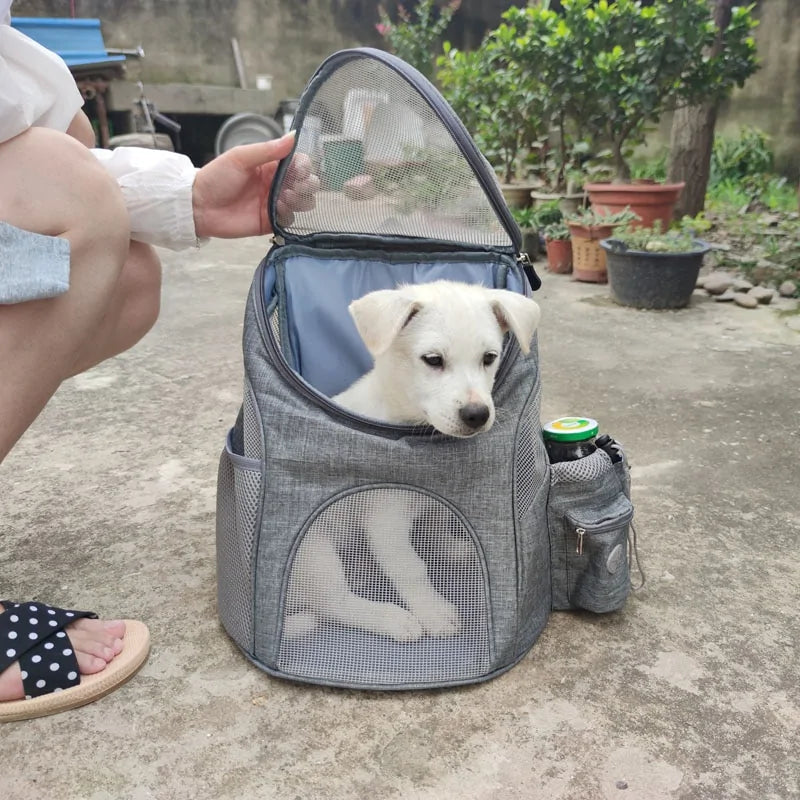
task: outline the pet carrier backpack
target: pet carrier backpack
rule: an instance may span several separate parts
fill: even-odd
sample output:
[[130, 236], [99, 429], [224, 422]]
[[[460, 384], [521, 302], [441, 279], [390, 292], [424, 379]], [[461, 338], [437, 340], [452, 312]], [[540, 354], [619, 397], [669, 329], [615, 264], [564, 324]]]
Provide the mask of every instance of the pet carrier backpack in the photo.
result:
[[[498, 417], [489, 431], [470, 438], [449, 438], [430, 428], [384, 423], [351, 413], [330, 400], [373, 366], [347, 310], [349, 302], [373, 290], [446, 279], [527, 293], [540, 284], [520, 246], [520, 235], [492, 172], [452, 109], [422, 75], [398, 58], [378, 50], [356, 49], [338, 52], [323, 63], [303, 93], [295, 119], [295, 153], [307, 156], [322, 181], [315, 208], [282, 220], [278, 211], [291, 159], [280, 164], [269, 201], [275, 243], [257, 269], [246, 305], [243, 340], [245, 374], [243, 405], [221, 455], [218, 485], [217, 536], [219, 614], [225, 629], [249, 659], [270, 674], [299, 681], [358, 688], [401, 689], [447, 686], [486, 680], [510, 668], [533, 646], [552, 609], [585, 608], [599, 613], [621, 607], [629, 591], [627, 532], [631, 516], [625, 459], [600, 449], [577, 462], [549, 465], [540, 428], [540, 381], [535, 337], [527, 358], [513, 337], [506, 337], [493, 392]], [[363, 527], [378, 520], [385, 526], [400, 525], [436, 594], [452, 613], [448, 623], [418, 635], [394, 636], [337, 621], [319, 612], [342, 581], [358, 602], [381, 603], [387, 614], [405, 613], [391, 554], [371, 552]], [[329, 573], [310, 567], [304, 555], [311, 543], [327, 552]]]

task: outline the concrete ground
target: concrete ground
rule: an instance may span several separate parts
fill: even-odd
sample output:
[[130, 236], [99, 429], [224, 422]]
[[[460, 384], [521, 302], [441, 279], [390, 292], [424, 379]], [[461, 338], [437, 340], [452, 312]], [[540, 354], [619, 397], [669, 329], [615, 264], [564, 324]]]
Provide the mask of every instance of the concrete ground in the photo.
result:
[[2, 491], [1, 595], [18, 599], [34, 599], [147, 621], [153, 635], [153, 654], [137, 678], [102, 700], [76, 711], [0, 728], [0, 797], [4, 800], [360, 799], [459, 800], [656, 800], [664, 798], [783, 800], [800, 796], [799, 548], [800, 338], [772, 310], [731, 308], [696, 296], [692, 309], [675, 312], [640, 312], [610, 304], [605, 287], [574, 283], [564, 276], [543, 275], [541, 341], [545, 418], [572, 412], [589, 413], [626, 445], [633, 465], [634, 503], [647, 586], [613, 616], [555, 613], [532, 652], [510, 672], [486, 684], [455, 690], [407, 693], [365, 693], [297, 685], [267, 677], [243, 658], [219, 626], [215, 612], [214, 510], [218, 453], [240, 402], [242, 309], [253, 270], [265, 247], [263, 241], [214, 242], [199, 252], [165, 255], [164, 314], [154, 331], [133, 351], [67, 383], [0, 469]]

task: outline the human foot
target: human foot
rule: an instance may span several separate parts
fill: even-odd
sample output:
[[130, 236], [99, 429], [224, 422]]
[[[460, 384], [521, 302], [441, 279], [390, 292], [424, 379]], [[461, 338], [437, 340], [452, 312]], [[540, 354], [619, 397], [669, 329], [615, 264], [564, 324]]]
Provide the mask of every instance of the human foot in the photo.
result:
[[[83, 618], [69, 625], [65, 629], [76, 655], [80, 674], [88, 675], [100, 672], [122, 651], [126, 624], [122, 621], [107, 621]], [[23, 699], [25, 696], [20, 665], [16, 662], [0, 674], [0, 702]], [[36, 603], [22, 605], [19, 609], [19, 614], [33, 615], [32, 607], [36, 608]], [[3, 640], [0, 645], [4, 654], [14, 642]], [[0, 603], [0, 614], [6, 609]]]

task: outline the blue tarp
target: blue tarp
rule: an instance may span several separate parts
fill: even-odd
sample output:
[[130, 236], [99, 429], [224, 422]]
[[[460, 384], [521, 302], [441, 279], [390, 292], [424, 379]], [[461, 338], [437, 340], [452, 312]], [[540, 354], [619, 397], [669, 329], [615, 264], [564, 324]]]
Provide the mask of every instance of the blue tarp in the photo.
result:
[[11, 26], [43, 46], [61, 56], [69, 67], [76, 67], [95, 64], [106, 64], [125, 61], [125, 55], [109, 55], [105, 48], [99, 19], [12, 17]]

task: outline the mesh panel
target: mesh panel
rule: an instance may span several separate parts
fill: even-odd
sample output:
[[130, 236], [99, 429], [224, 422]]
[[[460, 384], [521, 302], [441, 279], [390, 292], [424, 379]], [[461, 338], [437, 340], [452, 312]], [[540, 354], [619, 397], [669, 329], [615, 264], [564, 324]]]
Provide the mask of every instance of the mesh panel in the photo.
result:
[[244, 455], [249, 458], [260, 460], [263, 456], [263, 447], [261, 421], [258, 415], [253, 393], [249, 380], [245, 379], [243, 398], [243, 439]]
[[281, 342], [280, 326], [280, 322], [278, 308], [276, 307], [270, 315], [269, 319], [269, 323], [276, 343], [280, 346]]
[[322, 190], [316, 195], [316, 208], [299, 214], [283, 230], [296, 236], [314, 233], [348, 233], [433, 238], [473, 245], [508, 246], [512, 243], [451, 134], [417, 90], [391, 68], [371, 57], [358, 57], [339, 66], [317, 87], [300, 127], [296, 151], [309, 157], [314, 171], [320, 178]]
[[489, 618], [482, 560], [468, 530], [452, 511], [439, 502], [414, 490], [384, 488], [356, 491], [328, 505], [311, 524], [297, 550], [290, 567], [278, 668], [294, 676], [358, 685], [391, 685], [435, 683], [479, 677], [490, 669]]
[[562, 482], [575, 482], [590, 481], [600, 477], [613, 468], [609, 455], [599, 449], [590, 455], [573, 461], [559, 462], [552, 465], [551, 478], [551, 484]]
[[543, 485], [546, 475], [545, 463], [546, 455], [543, 442], [539, 434], [540, 414], [540, 394], [538, 390], [535, 399], [529, 408], [524, 413], [519, 432], [517, 450], [516, 488], [518, 501], [517, 506], [518, 519], [521, 519], [531, 511], [535, 497]]
[[261, 476], [260, 471], [241, 468], [233, 464], [227, 452], [223, 450], [218, 479], [217, 533], [218, 591], [219, 614], [226, 630], [239, 645], [249, 652], [252, 648], [253, 620], [252, 608], [253, 602], [252, 569], [256, 519], [260, 500]]

